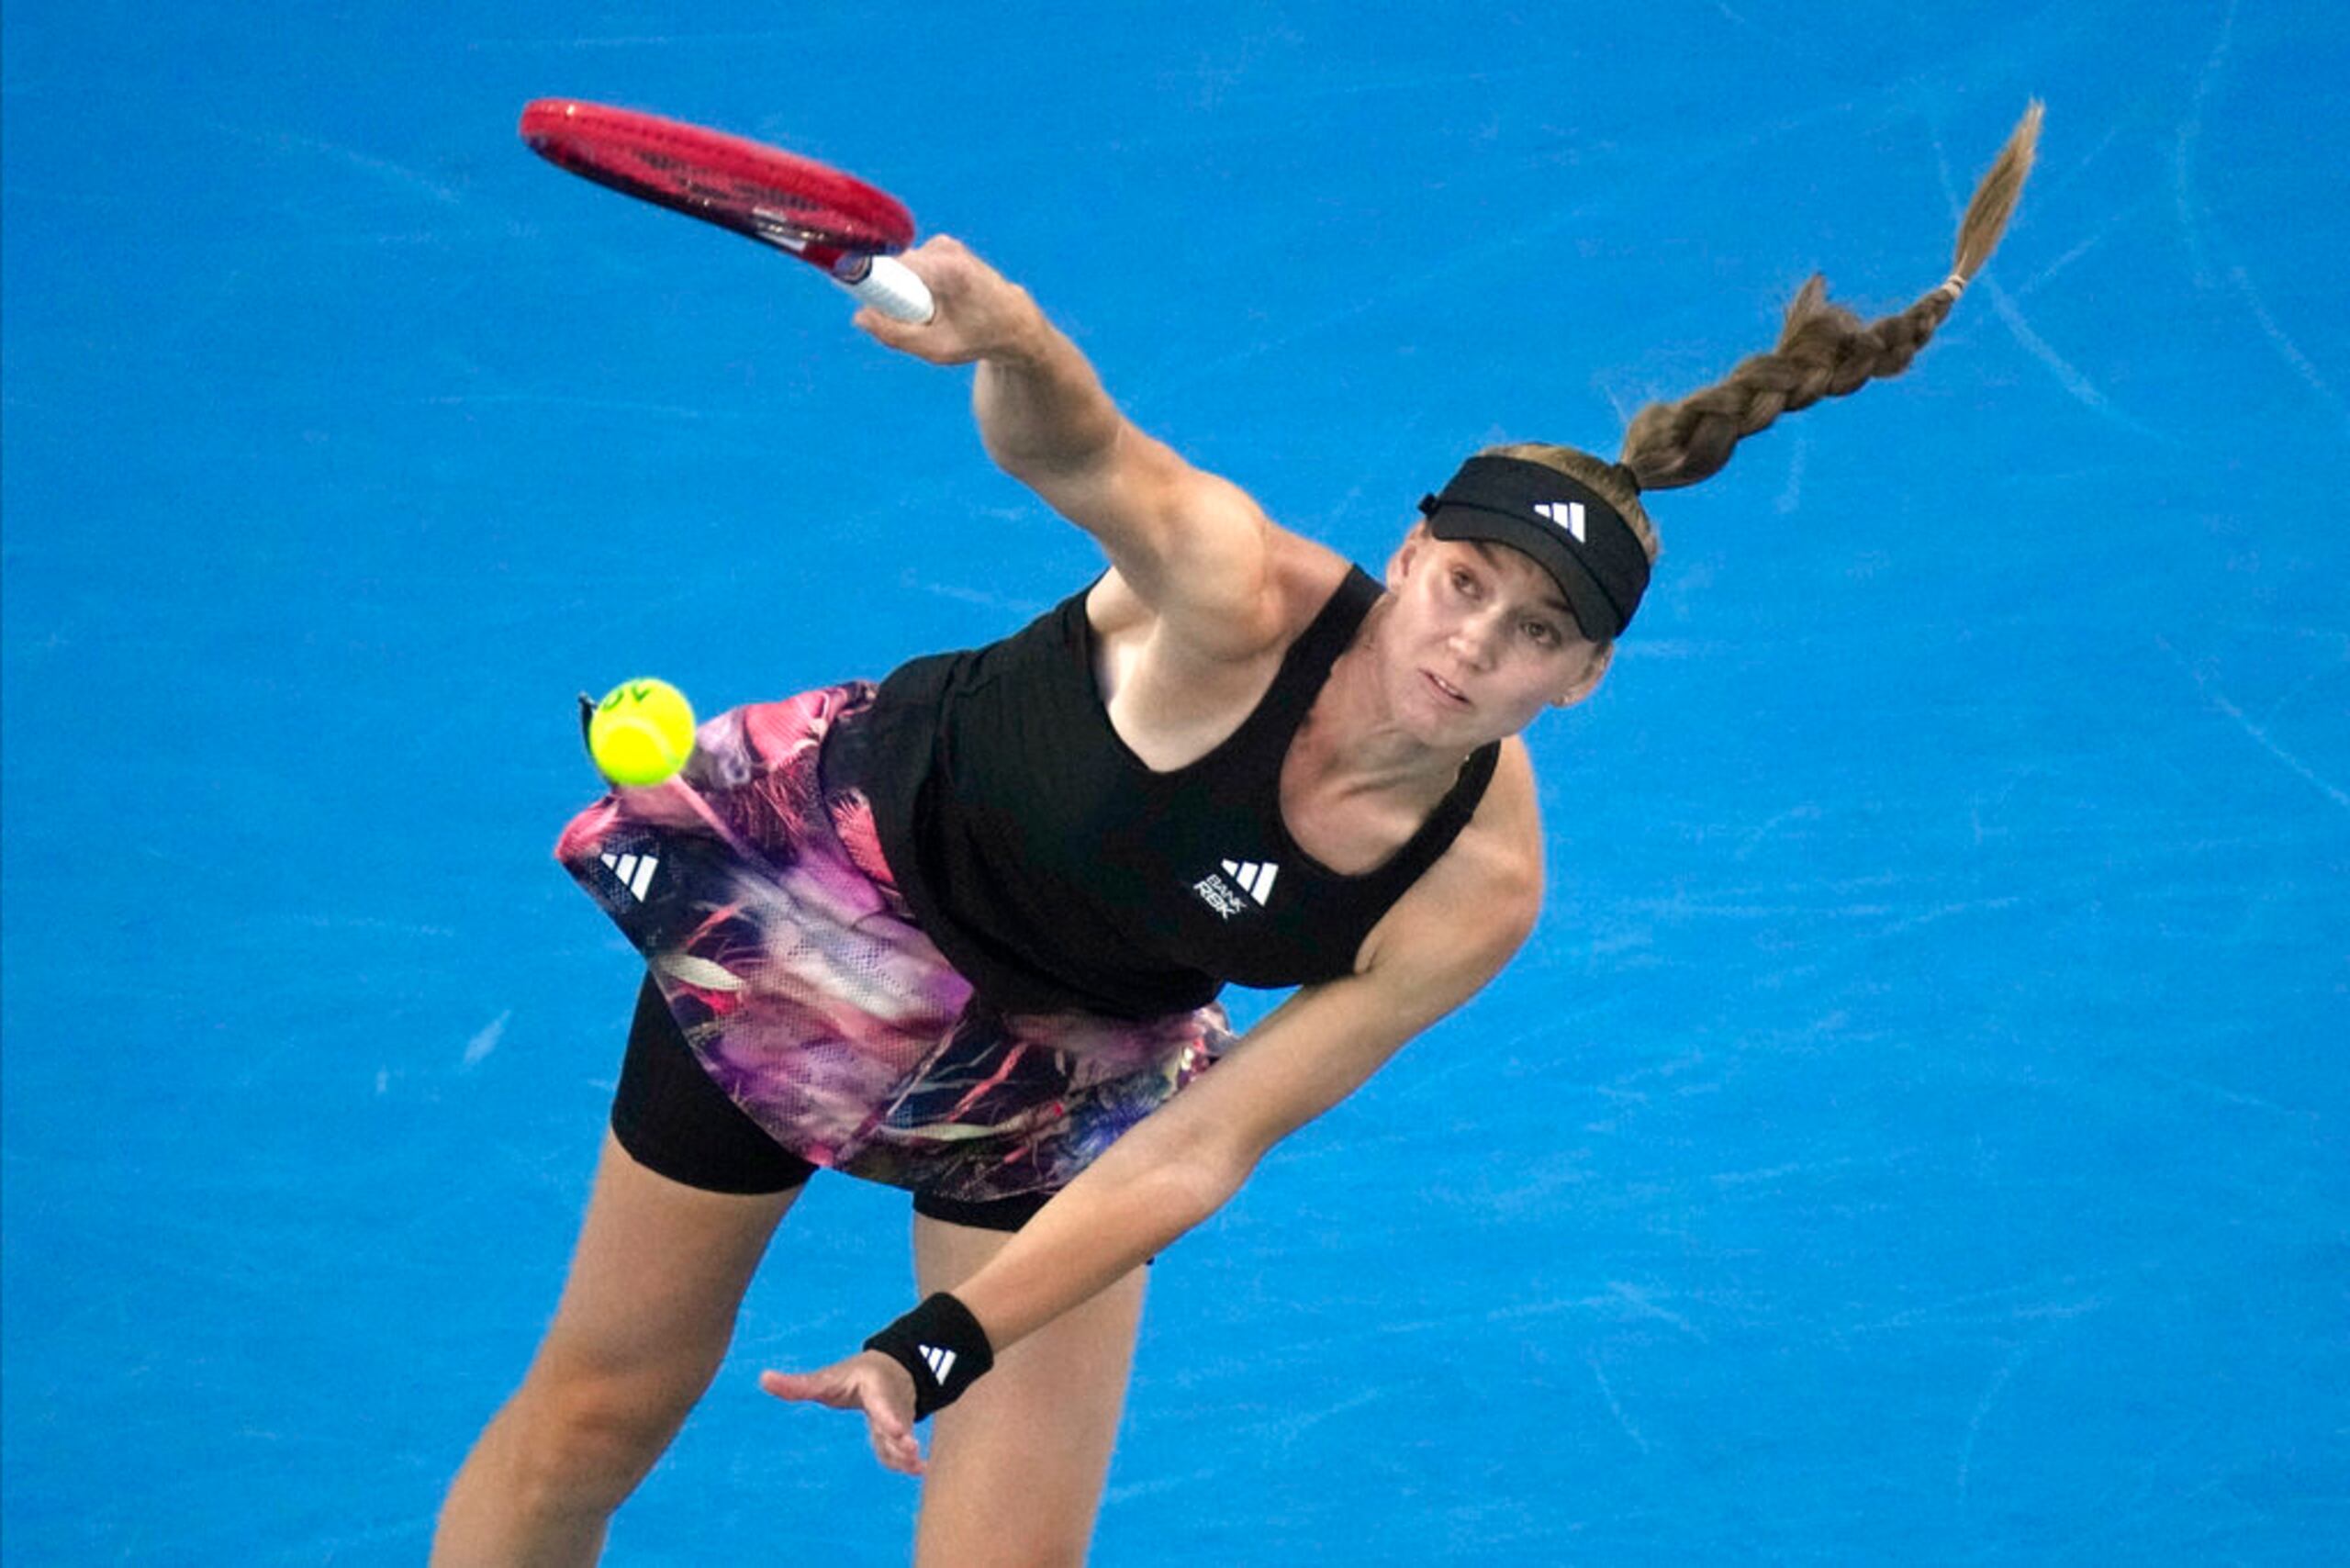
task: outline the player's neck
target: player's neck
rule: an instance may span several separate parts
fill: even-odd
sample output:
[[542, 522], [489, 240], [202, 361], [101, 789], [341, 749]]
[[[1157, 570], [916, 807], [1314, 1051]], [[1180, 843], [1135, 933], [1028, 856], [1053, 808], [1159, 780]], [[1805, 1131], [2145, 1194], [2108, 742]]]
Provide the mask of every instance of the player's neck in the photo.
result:
[[1432, 802], [1449, 790], [1473, 747], [1432, 745], [1400, 716], [1381, 682], [1375, 628], [1369, 627], [1333, 666], [1323, 689], [1292, 743], [1291, 762], [1337, 792], [1385, 794]]

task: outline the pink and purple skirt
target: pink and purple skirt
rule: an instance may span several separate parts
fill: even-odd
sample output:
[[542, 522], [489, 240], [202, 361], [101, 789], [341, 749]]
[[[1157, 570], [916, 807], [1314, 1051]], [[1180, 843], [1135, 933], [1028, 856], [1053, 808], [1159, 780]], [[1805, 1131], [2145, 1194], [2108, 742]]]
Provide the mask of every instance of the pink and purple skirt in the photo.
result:
[[782, 1147], [820, 1166], [962, 1203], [1058, 1191], [1123, 1133], [1211, 1065], [1233, 1040], [1220, 1006], [1136, 1024], [1080, 1013], [1006, 1015], [976, 1003], [972, 988], [914, 924], [878, 846], [867, 798], [850, 780], [828, 784], [820, 765], [827, 734], [870, 706], [874, 689], [857, 682], [727, 711], [702, 724], [686, 772], [664, 786], [614, 790], [568, 823], [554, 855], [643, 956], [688, 1045], [716, 1084]]

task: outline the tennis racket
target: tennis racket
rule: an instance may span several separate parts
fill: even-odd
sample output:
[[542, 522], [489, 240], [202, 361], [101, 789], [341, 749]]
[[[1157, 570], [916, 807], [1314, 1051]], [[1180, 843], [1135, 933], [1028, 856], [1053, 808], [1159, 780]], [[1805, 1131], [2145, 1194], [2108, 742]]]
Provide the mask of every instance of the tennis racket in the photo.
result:
[[935, 314], [931, 294], [915, 273], [892, 258], [913, 241], [913, 217], [899, 200], [861, 180], [813, 160], [719, 131], [641, 112], [568, 99], [540, 99], [524, 107], [519, 132], [531, 148], [557, 166], [618, 191], [744, 235], [815, 264], [862, 302], [897, 319], [923, 323]]

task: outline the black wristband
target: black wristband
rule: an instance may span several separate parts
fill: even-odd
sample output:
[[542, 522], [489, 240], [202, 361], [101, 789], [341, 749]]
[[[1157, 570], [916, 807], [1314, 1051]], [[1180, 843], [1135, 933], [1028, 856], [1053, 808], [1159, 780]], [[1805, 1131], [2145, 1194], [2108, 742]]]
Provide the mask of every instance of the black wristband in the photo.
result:
[[993, 1365], [992, 1351], [981, 1325], [957, 1298], [940, 1292], [864, 1342], [864, 1349], [882, 1352], [908, 1370], [916, 1390], [915, 1419], [923, 1419], [957, 1398]]

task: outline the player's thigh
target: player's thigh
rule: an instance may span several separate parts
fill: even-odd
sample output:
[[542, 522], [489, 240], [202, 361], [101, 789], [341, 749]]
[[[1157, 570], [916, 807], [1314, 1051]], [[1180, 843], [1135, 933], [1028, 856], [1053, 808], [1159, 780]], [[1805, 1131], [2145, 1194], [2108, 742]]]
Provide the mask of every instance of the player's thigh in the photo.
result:
[[[934, 1417], [917, 1539], [917, 1568], [1028, 1568], [1083, 1562], [1121, 1418], [1145, 1291], [1145, 1270], [1140, 1269], [1008, 1350], [957, 1403]], [[914, 1224], [916, 1264], [922, 1294], [952, 1289], [996, 1254], [1011, 1236], [917, 1215]]]
[[687, 1399], [697, 1395], [724, 1353], [741, 1302], [779, 1222], [802, 1189], [755, 1195], [706, 1192], [659, 1174], [636, 1161], [607, 1131], [589, 1204], [554, 1323], [532, 1366], [532, 1380], [586, 1381], [692, 1386]]

